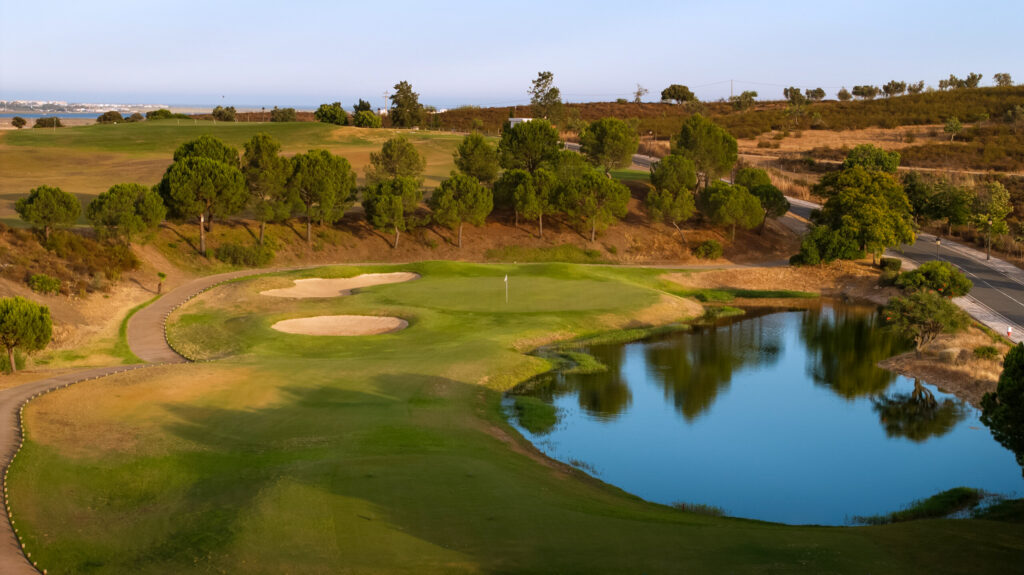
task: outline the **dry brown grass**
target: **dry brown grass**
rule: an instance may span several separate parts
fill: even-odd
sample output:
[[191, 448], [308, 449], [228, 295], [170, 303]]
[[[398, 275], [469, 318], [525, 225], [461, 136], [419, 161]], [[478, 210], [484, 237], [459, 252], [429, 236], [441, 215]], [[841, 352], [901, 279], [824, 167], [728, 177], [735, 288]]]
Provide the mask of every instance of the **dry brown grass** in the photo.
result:
[[86, 458], [99, 453], [159, 454], [178, 449], [204, 449], [165, 431], [165, 426], [176, 418], [167, 411], [175, 405], [205, 405], [225, 409], [257, 409], [277, 402], [280, 398], [278, 389], [253, 372], [241, 367], [192, 364], [160, 367], [128, 372], [78, 384], [44, 396], [33, 402], [33, 409], [25, 411], [26, 424], [32, 431], [33, 440], [72, 458]]
[[[1008, 350], [1008, 346], [1001, 341], [996, 341], [981, 329], [973, 326], [964, 333], [942, 335], [923, 349], [922, 353], [910, 352], [880, 362], [879, 366], [906, 376], [922, 379], [979, 407], [982, 396], [988, 392], [994, 391], [1002, 370], [1002, 357]], [[973, 350], [980, 346], [993, 346], [999, 351], [1000, 359], [979, 359], [973, 355]], [[960, 358], [953, 361], [952, 357]]]
[[636, 312], [627, 317], [620, 315], [608, 315], [601, 318], [602, 323], [610, 330], [644, 328], [658, 326], [700, 317], [704, 312], [704, 306], [692, 299], [663, 294], [657, 303]]

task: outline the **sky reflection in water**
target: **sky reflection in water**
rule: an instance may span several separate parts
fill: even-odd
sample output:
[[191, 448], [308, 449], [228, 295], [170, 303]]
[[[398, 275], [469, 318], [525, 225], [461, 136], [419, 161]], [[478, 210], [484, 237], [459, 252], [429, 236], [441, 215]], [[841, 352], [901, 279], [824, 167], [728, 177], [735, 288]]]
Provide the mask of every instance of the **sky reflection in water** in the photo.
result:
[[590, 348], [590, 352], [610, 367], [607, 373], [592, 375], [556, 375], [532, 392], [559, 408], [559, 424], [547, 433], [535, 435], [519, 430], [555, 459], [580, 461], [592, 467], [601, 479], [652, 501], [699, 503], [721, 506], [729, 515], [790, 523], [844, 524], [854, 515], [872, 515], [895, 510], [914, 500], [960, 485], [1006, 494], [1024, 494], [1024, 480], [1012, 453], [996, 443], [971, 406], [926, 385], [875, 367], [877, 362], [905, 349], [904, 344], [879, 327], [873, 309], [825, 302], [817, 309], [763, 314], [646, 342]]

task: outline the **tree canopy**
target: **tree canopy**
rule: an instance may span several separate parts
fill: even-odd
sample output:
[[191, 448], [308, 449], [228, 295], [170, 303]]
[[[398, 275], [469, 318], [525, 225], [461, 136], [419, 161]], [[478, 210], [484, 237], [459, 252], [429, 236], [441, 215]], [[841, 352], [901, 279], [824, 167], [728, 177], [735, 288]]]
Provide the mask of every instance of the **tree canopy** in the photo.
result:
[[878, 147], [868, 144], [862, 144], [853, 148], [847, 155], [842, 165], [842, 169], [846, 169], [855, 166], [859, 166], [868, 170], [876, 170], [885, 172], [896, 175], [901, 158], [899, 152], [894, 151], [888, 152]]
[[786, 214], [790, 208], [790, 204], [783, 194], [777, 187], [770, 183], [766, 184], [759, 184], [749, 189], [750, 193], [757, 198], [761, 206], [763, 214], [760, 225], [760, 231], [763, 232], [768, 218], [777, 218]]
[[672, 84], [661, 92], [660, 96], [663, 101], [674, 101], [678, 104], [695, 101], [698, 100], [694, 94], [687, 86], [678, 84]]
[[351, 120], [352, 124], [357, 127], [374, 128], [381, 128], [383, 123], [381, 117], [369, 110], [360, 110], [355, 112]]
[[56, 228], [63, 228], [72, 226], [81, 214], [81, 203], [75, 196], [56, 187], [42, 186], [30, 190], [28, 196], [15, 201], [15, 210], [20, 219], [31, 225], [35, 229], [43, 231], [45, 239], [49, 239], [51, 231]]
[[1022, 474], [1024, 474], [1024, 344], [1017, 344], [1009, 350], [1003, 361], [1003, 369], [997, 385], [996, 391], [987, 393], [983, 396], [981, 404], [982, 409], [981, 422], [988, 427], [996, 441], [1014, 453], [1018, 464], [1022, 466]]
[[399, 177], [410, 177], [419, 180], [425, 168], [425, 161], [416, 148], [406, 137], [400, 135], [386, 141], [383, 145], [380, 152], [370, 152], [370, 163], [365, 169], [366, 176], [369, 183], [374, 183]]
[[560, 116], [562, 104], [559, 89], [553, 85], [553, 73], [549, 71], [540, 71], [528, 91], [533, 112], [536, 117], [548, 119], [554, 121]]
[[594, 164], [602, 167], [607, 174], [611, 169], [627, 167], [632, 164], [632, 157], [637, 151], [639, 144], [639, 139], [634, 128], [624, 121], [617, 118], [603, 118], [588, 125], [580, 135], [581, 152]]
[[915, 236], [909, 201], [902, 187], [893, 175], [883, 172], [866, 170], [858, 165], [837, 173], [830, 183], [828, 198], [820, 212], [816, 223], [827, 225], [835, 230], [844, 230], [851, 237], [856, 237], [862, 250], [875, 256], [881, 253], [884, 249], [906, 243], [913, 243]]
[[472, 176], [484, 184], [490, 184], [496, 179], [500, 168], [498, 150], [482, 134], [476, 132], [466, 135], [453, 154], [456, 167], [463, 173]]
[[952, 333], [966, 329], [970, 322], [969, 317], [957, 306], [936, 292], [929, 290], [919, 290], [911, 293], [904, 297], [893, 297], [884, 310], [885, 319], [893, 329], [915, 342], [915, 347], [919, 351], [942, 333]]
[[961, 272], [949, 262], [934, 260], [924, 263], [914, 270], [902, 273], [896, 280], [896, 285], [908, 291], [915, 290], [930, 289], [947, 298], [959, 297], [967, 294], [973, 286], [972, 282]]
[[559, 178], [556, 194], [558, 204], [562, 212], [582, 231], [589, 228], [591, 242], [595, 241], [597, 231], [626, 216], [630, 194], [628, 188], [620, 182], [607, 177], [593, 168], [589, 168], [581, 177]]
[[428, 205], [432, 211], [434, 221], [451, 229], [458, 230], [458, 247], [462, 247], [463, 224], [468, 223], [477, 226], [482, 226], [493, 208], [493, 196], [491, 191], [471, 175], [455, 172], [448, 178], [442, 181], [429, 200]]
[[693, 161], [698, 173], [703, 176], [705, 189], [716, 178], [729, 172], [738, 158], [738, 149], [736, 139], [725, 130], [700, 114], [694, 114], [685, 121], [680, 132], [673, 141], [673, 153], [681, 154]]
[[280, 144], [265, 132], [254, 135], [245, 145], [242, 161], [242, 170], [249, 193], [249, 204], [253, 210], [253, 214], [260, 223], [259, 244], [263, 245], [266, 222], [286, 219], [290, 216], [297, 199], [288, 187], [287, 182], [291, 172], [291, 163], [280, 155]]
[[750, 190], [760, 186], [772, 185], [772, 181], [767, 171], [763, 169], [749, 166], [744, 166], [737, 170], [733, 179], [733, 183], [744, 187]]
[[11, 373], [16, 372], [15, 348], [25, 352], [30, 352], [43, 349], [49, 343], [52, 333], [52, 323], [48, 307], [41, 305], [19, 296], [0, 298], [0, 343], [7, 351]]
[[297, 114], [295, 108], [278, 108], [275, 105], [271, 111], [270, 118], [270, 122], [293, 122], [297, 121]]
[[181, 144], [174, 153], [173, 161], [177, 162], [189, 157], [202, 157], [217, 161], [236, 168], [240, 166], [238, 150], [215, 137], [210, 135], [203, 135], [198, 138]]
[[701, 209], [716, 225], [727, 226], [731, 228], [731, 239], [735, 240], [735, 230], [737, 226], [749, 229], [756, 227], [762, 220], [763, 211], [759, 202], [744, 186], [734, 185], [715, 180], [704, 194]]
[[652, 220], [673, 225], [680, 233], [679, 224], [689, 219], [695, 212], [695, 203], [693, 192], [697, 184], [696, 168], [691, 160], [680, 155], [672, 154], [662, 159], [651, 167], [651, 183], [654, 189], [649, 191], [645, 201], [645, 205]]
[[306, 242], [312, 244], [311, 232], [312, 221], [317, 220], [319, 225], [332, 224], [342, 217], [344, 213], [355, 202], [355, 175], [348, 160], [324, 150], [316, 149], [294, 156], [291, 160], [291, 174], [288, 180], [288, 187], [305, 208], [306, 222]]
[[166, 208], [158, 193], [151, 187], [135, 183], [125, 183], [113, 186], [109, 190], [98, 195], [87, 207], [87, 217], [98, 232], [124, 238], [130, 245], [132, 235], [156, 228], [166, 215]]
[[553, 160], [558, 154], [560, 148], [560, 144], [557, 130], [548, 121], [535, 119], [527, 122], [522, 122], [514, 126], [507, 126], [502, 132], [498, 148], [501, 160], [501, 166], [506, 169], [524, 169], [532, 173], [544, 162]]
[[345, 111], [340, 102], [334, 102], [330, 104], [325, 103], [320, 105], [314, 114], [315, 121], [339, 125], [345, 125], [348, 121], [348, 115]]
[[109, 111], [102, 114], [97, 118], [96, 122], [99, 124], [109, 124], [120, 123], [124, 121], [123, 115], [116, 111]]
[[212, 111], [213, 118], [218, 121], [231, 122], [236, 121], [236, 109], [232, 106], [226, 107], [220, 106], [216, 106]]
[[206, 157], [198, 156], [190, 156], [173, 163], [167, 173], [161, 187], [165, 202], [173, 212], [185, 218], [198, 218], [200, 229], [200, 253], [206, 254], [205, 229], [204, 220], [206, 215], [221, 217], [226, 217], [237, 213], [245, 207], [247, 198], [245, 180], [238, 168]]
[[397, 127], [412, 127], [419, 124], [422, 116], [423, 108], [419, 101], [419, 95], [413, 91], [411, 84], [405, 81], [401, 81], [394, 86], [395, 93], [390, 96], [391, 103], [391, 107], [388, 114], [393, 125]]
[[359, 99], [357, 103], [353, 108], [353, 113], [357, 114], [362, 111], [373, 112], [372, 106], [369, 102], [362, 99]]
[[18, 129], [22, 129], [27, 123], [25, 118], [18, 116], [14, 116], [11, 121], [11, 125]]
[[830, 263], [836, 260], [854, 260], [864, 257], [864, 251], [860, 246], [857, 239], [849, 229], [834, 230], [826, 225], [813, 225], [801, 240], [800, 252], [790, 260], [793, 265], [817, 265]]
[[418, 179], [407, 176], [400, 176], [392, 179], [383, 180], [370, 184], [363, 193], [363, 198], [362, 202], [368, 222], [376, 229], [393, 228], [395, 235], [393, 247], [397, 248], [401, 231], [405, 231], [411, 227], [414, 222], [412, 218], [422, 198], [423, 194]]

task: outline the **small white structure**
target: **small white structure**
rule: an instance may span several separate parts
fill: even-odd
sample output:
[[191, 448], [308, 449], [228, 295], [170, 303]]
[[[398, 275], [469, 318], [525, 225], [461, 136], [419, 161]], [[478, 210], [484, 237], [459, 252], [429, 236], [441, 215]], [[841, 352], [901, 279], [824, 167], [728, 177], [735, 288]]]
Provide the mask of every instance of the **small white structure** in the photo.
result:
[[510, 127], [514, 127], [519, 124], [531, 121], [533, 118], [525, 118], [519, 117], [521, 118], [509, 118], [509, 123]]
[[383, 117], [388, 115], [388, 109], [386, 108], [378, 108], [377, 111], [377, 115]]

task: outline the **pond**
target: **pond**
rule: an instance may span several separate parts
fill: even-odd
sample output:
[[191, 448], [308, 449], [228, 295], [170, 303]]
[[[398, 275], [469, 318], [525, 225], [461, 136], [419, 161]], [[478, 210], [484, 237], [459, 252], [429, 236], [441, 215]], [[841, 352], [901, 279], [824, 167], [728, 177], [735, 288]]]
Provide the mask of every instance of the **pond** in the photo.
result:
[[967, 486], [1009, 496], [1024, 494], [1024, 479], [1012, 453], [994, 441], [975, 408], [929, 385], [877, 368], [876, 362], [906, 350], [906, 345], [881, 327], [875, 308], [824, 301], [799, 311], [761, 311], [645, 341], [582, 348], [609, 368], [604, 372], [591, 374], [551, 373], [521, 385], [514, 393], [532, 395], [557, 407], [557, 424], [530, 432], [511, 416], [512, 424], [548, 456], [580, 467], [605, 481], [653, 502], [714, 505], [732, 516], [795, 524], [845, 525], [855, 516], [883, 514], [952, 487]]

